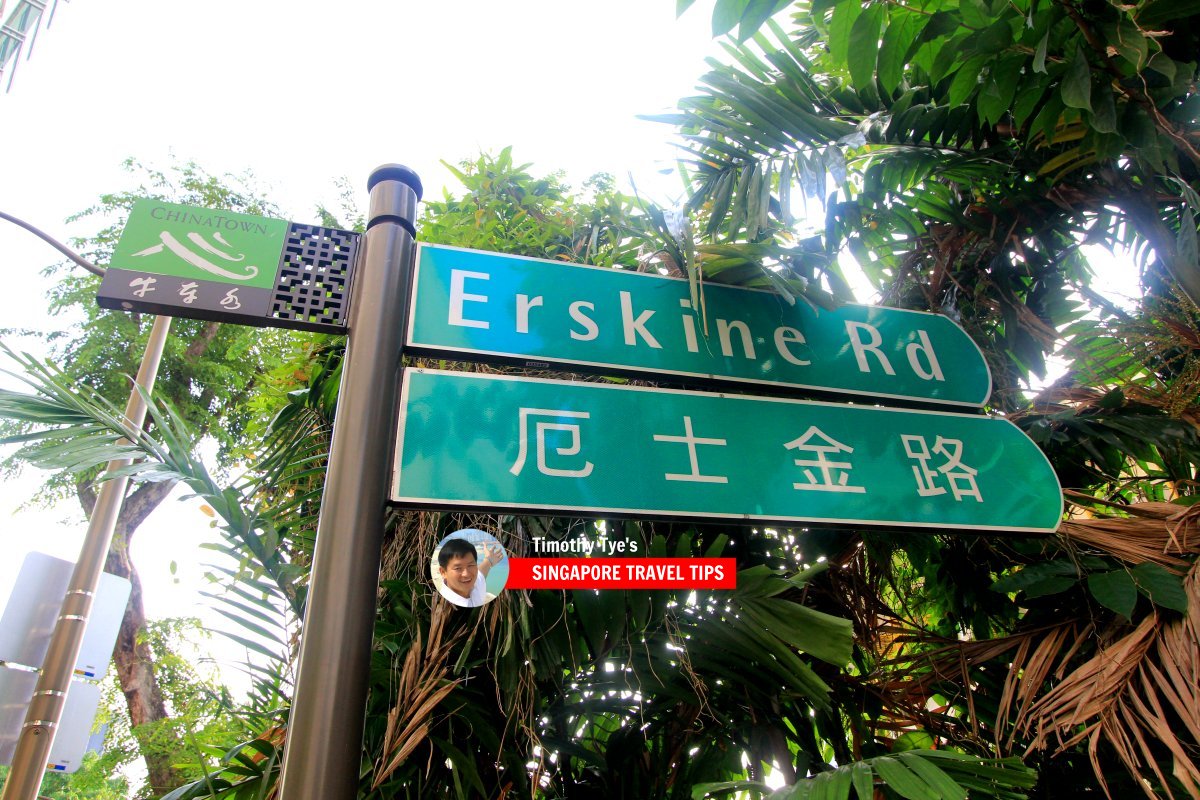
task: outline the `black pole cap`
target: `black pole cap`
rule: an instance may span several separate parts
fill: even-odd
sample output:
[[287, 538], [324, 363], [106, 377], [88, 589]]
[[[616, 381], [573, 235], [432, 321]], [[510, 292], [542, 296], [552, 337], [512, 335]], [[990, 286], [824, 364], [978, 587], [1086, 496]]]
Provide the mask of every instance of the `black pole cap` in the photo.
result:
[[400, 164], [385, 164], [376, 168], [369, 177], [367, 186], [368, 192], [381, 182], [387, 180], [394, 180], [402, 182], [413, 189], [419, 202], [423, 193], [422, 183], [418, 175], [412, 169]]

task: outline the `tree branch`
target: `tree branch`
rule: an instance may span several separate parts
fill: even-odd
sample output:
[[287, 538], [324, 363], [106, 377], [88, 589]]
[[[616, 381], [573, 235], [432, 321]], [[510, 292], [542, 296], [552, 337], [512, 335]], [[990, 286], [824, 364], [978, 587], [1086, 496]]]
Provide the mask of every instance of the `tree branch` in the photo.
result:
[[[1115, 64], [1107, 46], [1069, 0], [1059, 0], [1059, 3], [1078, 28], [1089, 45], [1102, 59], [1104, 69], [1113, 78], [1113, 82], [1118, 91], [1130, 101], [1140, 105], [1150, 116], [1159, 130], [1166, 136], [1195, 164], [1200, 168], [1200, 152], [1189, 140], [1186, 135], [1161, 113], [1156, 104], [1145, 92], [1124, 85], [1125, 76]], [[1135, 65], [1135, 75], [1144, 81], [1137, 65]]]
[[203, 327], [198, 335], [189, 345], [185, 352], [185, 356], [189, 361], [194, 361], [200, 358], [206, 351], [219, 331], [221, 323], [217, 322], [209, 321]]
[[175, 486], [177, 481], [162, 481], [160, 482], [146, 482], [139, 485], [137, 489], [124, 499], [118, 521], [118, 535], [123, 535], [127, 542], [132, 534], [161, 503]]
[[83, 478], [75, 483], [76, 494], [83, 509], [86, 518], [90, 519], [97, 501], [97, 494], [94, 484], [94, 479], [90, 478]]

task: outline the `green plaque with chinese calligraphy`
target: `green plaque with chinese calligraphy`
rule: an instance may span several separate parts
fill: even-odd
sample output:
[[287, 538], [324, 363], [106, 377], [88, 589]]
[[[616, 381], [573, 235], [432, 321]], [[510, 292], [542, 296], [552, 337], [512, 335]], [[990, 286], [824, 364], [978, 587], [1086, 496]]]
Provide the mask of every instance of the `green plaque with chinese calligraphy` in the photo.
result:
[[225, 211], [217, 211], [150, 200], [139, 200], [135, 205], [113, 255], [111, 265], [127, 270], [223, 283], [228, 285], [270, 289], [274, 286], [276, 268], [287, 236], [288, 221]]
[[345, 325], [344, 315], [358, 240], [356, 233], [233, 212], [213, 210], [144, 199], [135, 203], [99, 290], [98, 301], [101, 307], [255, 325], [287, 327], [321, 331], [340, 331]]
[[1062, 511], [1061, 489], [1041, 450], [1010, 421], [985, 416], [538, 379], [409, 369], [404, 377], [392, 501], [424, 507], [497, 508], [567, 514], [617, 514], [650, 517], [720, 518], [749, 521], [1046, 532], [1056, 530]]

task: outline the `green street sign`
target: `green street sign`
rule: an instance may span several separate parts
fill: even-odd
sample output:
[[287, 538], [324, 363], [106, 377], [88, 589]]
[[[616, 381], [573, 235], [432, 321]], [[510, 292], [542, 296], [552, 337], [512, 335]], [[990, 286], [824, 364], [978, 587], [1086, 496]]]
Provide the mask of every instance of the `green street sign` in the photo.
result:
[[101, 307], [245, 324], [340, 332], [345, 326], [344, 314], [358, 238], [356, 233], [225, 211], [218, 211], [145, 199], [135, 203], [97, 295]]
[[692, 305], [687, 281], [625, 270], [589, 267], [422, 243], [419, 250], [411, 298], [406, 351], [439, 357], [502, 362], [541, 368], [553, 366], [605, 373], [647, 374], [681, 383], [752, 384], [970, 407], [982, 407], [991, 393], [991, 377], [981, 351], [958, 325], [941, 315], [850, 304], [833, 311], [817, 310], [801, 299], [792, 305], [775, 293], [706, 283], [704, 290], [708, 335]]
[[405, 371], [391, 500], [419, 507], [508, 509], [561, 514], [704, 518], [786, 523], [862, 524], [870, 526], [1049, 532], [1057, 528], [1062, 512], [1061, 488], [1041, 450], [1010, 421], [985, 416], [514, 377], [412, 369]]

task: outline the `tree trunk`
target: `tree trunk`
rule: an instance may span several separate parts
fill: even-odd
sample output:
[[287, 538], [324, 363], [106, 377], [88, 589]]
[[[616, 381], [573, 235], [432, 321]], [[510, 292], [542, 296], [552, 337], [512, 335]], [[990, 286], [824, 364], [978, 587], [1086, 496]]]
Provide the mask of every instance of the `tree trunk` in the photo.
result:
[[[182, 750], [182, 744], [172, 730], [159, 731], [157, 724], [169, 718], [162, 693], [156, 678], [153, 657], [144, 635], [146, 621], [141, 581], [130, 557], [129, 545], [134, 531], [162, 501], [174, 486], [173, 482], [142, 484], [124, 499], [105, 567], [105, 571], [131, 580], [132, 589], [114, 649], [113, 659], [119, 683], [126, 700], [132, 731], [147, 765], [149, 786], [156, 797], [185, 783], [186, 778], [171, 766], [175, 755]], [[95, 505], [95, 493], [89, 481], [76, 487], [79, 498], [89, 518]]]

